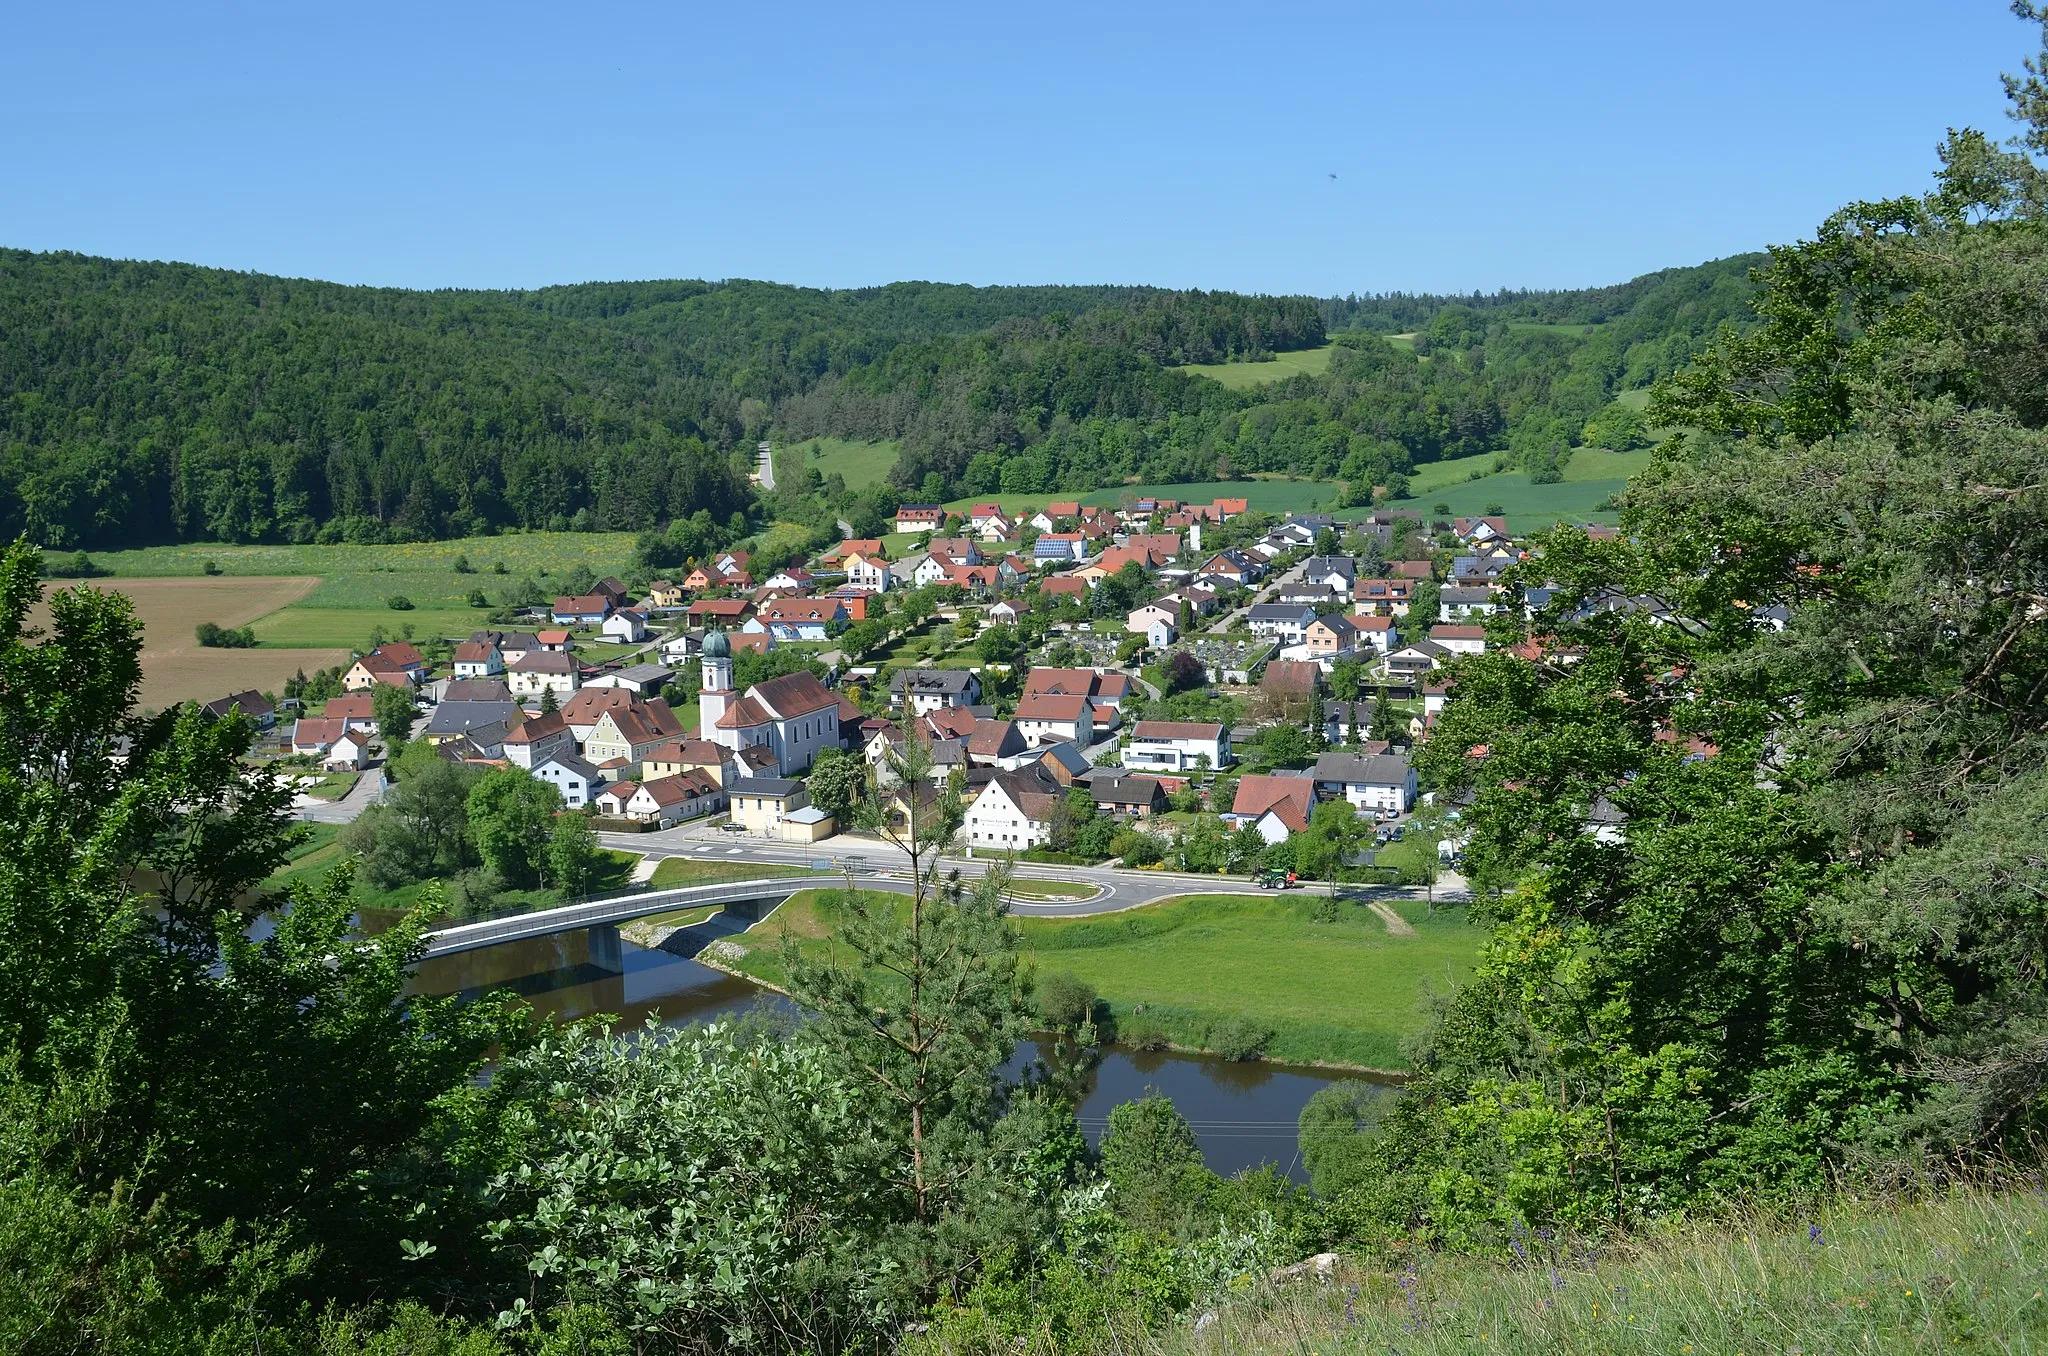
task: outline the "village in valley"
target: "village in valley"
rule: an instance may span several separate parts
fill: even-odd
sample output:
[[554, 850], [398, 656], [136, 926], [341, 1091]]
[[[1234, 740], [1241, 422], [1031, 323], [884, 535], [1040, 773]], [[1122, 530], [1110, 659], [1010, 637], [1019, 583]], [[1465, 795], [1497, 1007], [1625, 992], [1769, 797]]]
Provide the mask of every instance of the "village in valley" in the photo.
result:
[[[247, 691], [218, 699], [265, 724], [273, 754], [376, 798], [382, 757], [403, 740], [388, 692], [404, 693], [413, 737], [453, 763], [527, 771], [612, 835], [685, 827], [719, 838], [801, 844], [881, 833], [918, 817], [965, 855], [1333, 880], [1377, 863], [1410, 884], [1457, 859], [1456, 810], [1439, 807], [1421, 841], [1402, 842], [1422, 800], [1409, 752], [1430, 734], [1458, 657], [1485, 651], [1489, 615], [1541, 605], [1543, 590], [1509, 589], [1503, 577], [1525, 555], [1500, 515], [1432, 521], [1415, 509], [1383, 508], [1348, 516], [1255, 513], [1243, 497], [1200, 503], [1128, 496], [1122, 505], [901, 505], [887, 537], [842, 540], [800, 562], [764, 566], [743, 549], [722, 550], [636, 587], [610, 576], [501, 625], [433, 644], [387, 641], [357, 655], [339, 675], [339, 694], [302, 705]], [[907, 744], [920, 747], [921, 785], [905, 787], [894, 771]]]

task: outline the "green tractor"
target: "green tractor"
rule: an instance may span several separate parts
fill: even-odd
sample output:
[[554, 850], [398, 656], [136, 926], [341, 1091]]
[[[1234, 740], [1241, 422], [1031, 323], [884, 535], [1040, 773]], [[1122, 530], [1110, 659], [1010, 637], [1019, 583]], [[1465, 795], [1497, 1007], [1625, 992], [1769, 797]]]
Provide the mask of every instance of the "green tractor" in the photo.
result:
[[1274, 889], [1281, 890], [1301, 887], [1294, 871], [1282, 871], [1276, 868], [1270, 868], [1260, 872], [1255, 878], [1256, 885], [1262, 889]]

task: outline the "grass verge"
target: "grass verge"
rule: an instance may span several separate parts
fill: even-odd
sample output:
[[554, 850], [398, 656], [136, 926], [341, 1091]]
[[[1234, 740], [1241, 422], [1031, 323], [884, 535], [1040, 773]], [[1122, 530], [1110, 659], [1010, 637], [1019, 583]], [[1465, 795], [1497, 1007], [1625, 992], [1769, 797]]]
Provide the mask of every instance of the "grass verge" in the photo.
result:
[[776, 864], [740, 862], [707, 858], [668, 857], [659, 862], [647, 884], [652, 888], [669, 888], [699, 884], [806, 875], [811, 874], [807, 869]]

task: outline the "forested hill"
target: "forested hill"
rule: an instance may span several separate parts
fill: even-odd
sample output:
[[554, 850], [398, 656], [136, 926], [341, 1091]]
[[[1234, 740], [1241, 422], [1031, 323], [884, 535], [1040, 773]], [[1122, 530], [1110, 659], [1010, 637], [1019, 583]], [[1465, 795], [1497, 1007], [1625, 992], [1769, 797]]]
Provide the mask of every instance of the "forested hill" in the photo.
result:
[[[1131, 287], [975, 287], [921, 283], [827, 291], [748, 281], [599, 283], [511, 292], [360, 288], [177, 265], [0, 250], [0, 531], [57, 546], [103, 547], [166, 540], [376, 540], [456, 535], [515, 525], [637, 529], [705, 509], [721, 523], [750, 508], [750, 446], [766, 435], [902, 437], [906, 451], [894, 480], [903, 493], [1092, 488], [1131, 475], [1188, 480], [1271, 466], [1377, 483], [1419, 460], [1494, 447], [1533, 459], [1573, 443], [1614, 392], [1668, 372], [1724, 320], [1747, 315], [1746, 259], [1678, 271], [1599, 292], [1329, 301]], [[1355, 331], [1422, 329], [1413, 353], [1357, 335], [1326, 377], [1240, 393], [1176, 369], [1321, 346], [1332, 318]], [[1599, 324], [1595, 337], [1527, 328], [1531, 324]]]

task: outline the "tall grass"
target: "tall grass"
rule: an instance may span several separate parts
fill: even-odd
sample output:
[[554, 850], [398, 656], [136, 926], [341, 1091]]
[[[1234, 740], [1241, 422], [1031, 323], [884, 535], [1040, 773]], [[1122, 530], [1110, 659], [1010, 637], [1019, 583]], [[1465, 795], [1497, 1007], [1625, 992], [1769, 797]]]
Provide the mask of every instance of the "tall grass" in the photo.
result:
[[1918, 1203], [1843, 1202], [1804, 1216], [1748, 1214], [1729, 1221], [1680, 1227], [1615, 1248], [1555, 1244], [1536, 1236], [1516, 1241], [1514, 1260], [1501, 1262], [1416, 1255], [1392, 1271], [1344, 1274], [1333, 1285], [1300, 1284], [1245, 1297], [1198, 1336], [1189, 1324], [1127, 1341], [1126, 1352], [1364, 1352], [1427, 1356], [1484, 1352], [1712, 1354], [1954, 1352], [2034, 1352], [2048, 1350], [2048, 1199], [2037, 1181], [2014, 1189], [1965, 1188]]

